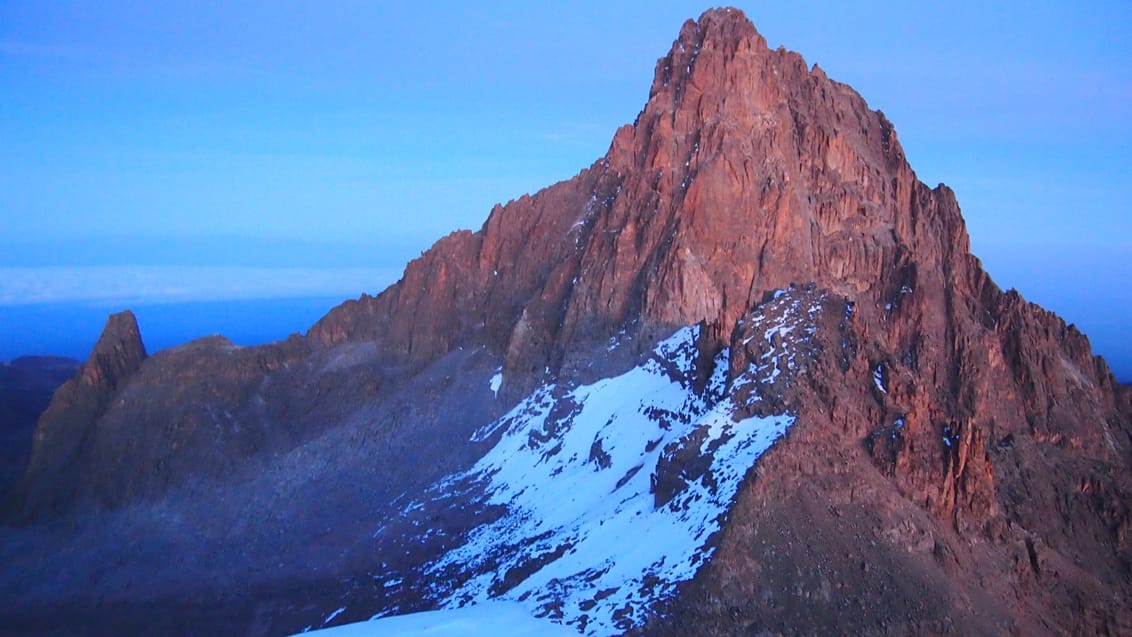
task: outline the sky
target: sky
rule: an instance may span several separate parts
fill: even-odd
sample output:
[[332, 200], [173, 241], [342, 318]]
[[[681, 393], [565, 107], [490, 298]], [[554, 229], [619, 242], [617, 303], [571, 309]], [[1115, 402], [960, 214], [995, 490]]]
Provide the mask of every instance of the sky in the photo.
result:
[[[616, 127], [633, 120], [646, 100], [656, 59], [666, 53], [684, 20], [698, 16], [707, 6], [691, 2], [432, 3], [424, 2], [61, 2], [0, 2], [0, 286], [0, 312], [11, 298], [64, 300], [92, 294], [106, 268], [134, 268], [133, 280], [145, 280], [152, 269], [182, 268], [177, 277], [196, 299], [216, 299], [228, 288], [210, 283], [217, 267], [259, 271], [261, 295], [307, 295], [310, 287], [288, 288], [287, 269], [324, 270], [321, 293], [345, 297], [380, 291], [406, 263], [450, 230], [479, 228], [492, 206], [572, 176], [605, 153]], [[1128, 361], [1123, 376], [1132, 381], [1132, 347], [1125, 335], [1132, 320], [1132, 206], [1124, 190], [1132, 174], [1132, 3], [1116, 2], [841, 3], [737, 2], [772, 46], [785, 45], [853, 87], [893, 122], [916, 174], [931, 186], [944, 181], [955, 190], [967, 221], [973, 248], [997, 282], [1057, 311], [1086, 330], [1101, 353]], [[157, 285], [134, 289], [132, 295], [169, 301]], [[12, 291], [32, 278], [42, 287], [24, 296]], [[372, 275], [369, 289], [355, 289], [367, 269]]]

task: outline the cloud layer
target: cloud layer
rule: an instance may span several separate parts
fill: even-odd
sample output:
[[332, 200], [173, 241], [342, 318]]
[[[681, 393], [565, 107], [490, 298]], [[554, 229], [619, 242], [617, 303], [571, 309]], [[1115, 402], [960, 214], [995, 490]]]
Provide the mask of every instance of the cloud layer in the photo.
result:
[[398, 279], [401, 270], [393, 268], [276, 268], [230, 267], [132, 266], [92, 266], [88, 267], [0, 267], [0, 306], [9, 306], [54, 303], [114, 303], [137, 304], [333, 296], [350, 297], [364, 293], [376, 294]]

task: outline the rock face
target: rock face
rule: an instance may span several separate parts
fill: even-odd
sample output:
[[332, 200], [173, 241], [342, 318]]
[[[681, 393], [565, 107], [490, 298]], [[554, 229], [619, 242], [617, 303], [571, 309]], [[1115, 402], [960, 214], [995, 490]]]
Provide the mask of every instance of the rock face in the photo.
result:
[[[856, 634], [1127, 634], [1132, 630], [1132, 392], [1119, 386], [1079, 331], [1012, 292], [1001, 292], [972, 255], [960, 209], [950, 189], [923, 185], [906, 161], [892, 124], [854, 92], [787, 50], [771, 50], [742, 12], [723, 8], [686, 23], [668, 55], [658, 61], [647, 104], [634, 123], [618, 129], [607, 154], [573, 179], [494, 208], [480, 231], [451, 234], [410, 264], [397, 285], [335, 308], [304, 336], [264, 348], [235, 349], [222, 340], [204, 341], [146, 359], [132, 319], [115, 317], [79, 375], [60, 391], [38, 426], [35, 455], [13, 508], [24, 523], [106, 508], [132, 511], [186, 491], [203, 500], [232, 486], [284, 525], [318, 503], [317, 497], [260, 499], [294, 481], [334, 485], [344, 507], [363, 501], [346, 476], [375, 475], [370, 500], [420, 492], [438, 479], [468, 469], [485, 450], [472, 434], [548, 383], [585, 383], [624, 372], [677, 329], [698, 324], [695, 356], [706, 388], [712, 361], [729, 351], [725, 384], [740, 418], [789, 413], [791, 430], [747, 475], [717, 536], [712, 558], [658, 607], [649, 608], [642, 629], [653, 634], [851, 633]], [[296, 578], [331, 580], [387, 567], [382, 530], [353, 533], [341, 518], [323, 553], [311, 548], [307, 529], [275, 546], [311, 563], [271, 576], [250, 548], [226, 566], [232, 588], [253, 580], [271, 591]], [[822, 299], [811, 340], [787, 360], [776, 354], [787, 332], [752, 332], [751, 311], [770, 312], [782, 291]], [[697, 474], [695, 457], [674, 450], [656, 463], [657, 508]], [[428, 606], [422, 589], [398, 592], [396, 607], [373, 601], [358, 614]], [[537, 571], [543, 556], [514, 570], [500, 595]], [[259, 542], [269, 531], [244, 528], [219, 545]], [[182, 589], [152, 577], [152, 588], [173, 597]], [[590, 450], [599, 467], [607, 450]]]
[[35, 433], [32, 454], [26, 474], [11, 496], [18, 514], [30, 518], [52, 513], [69, 503], [75, 490], [79, 487], [77, 471], [82, 462], [81, 455], [95, 435], [96, 422], [103, 415], [118, 392], [123, 389], [147, 356], [134, 315], [127, 311], [110, 316], [87, 361], [80, 367], [76, 376], [62, 385], [41, 418]]
[[508, 371], [520, 374], [561, 367], [573, 342], [606, 336], [635, 320], [662, 327], [689, 325], [704, 319], [728, 327], [767, 291], [796, 282], [818, 281], [844, 294], [889, 302], [908, 278], [940, 278], [937, 287], [958, 283], [971, 289], [983, 274], [969, 252], [964, 226], [952, 193], [944, 187], [931, 190], [915, 179], [889, 122], [848, 87], [832, 81], [793, 52], [771, 50], [739, 11], [722, 11], [685, 25], [671, 52], [658, 62], [649, 101], [634, 125], [619, 129], [607, 155], [574, 179], [494, 209], [480, 232], [452, 234], [408, 267], [402, 281], [379, 296], [341, 306], [316, 325], [310, 335], [326, 346], [356, 338], [377, 340], [390, 360], [417, 366], [458, 344], [482, 344], [507, 353]]

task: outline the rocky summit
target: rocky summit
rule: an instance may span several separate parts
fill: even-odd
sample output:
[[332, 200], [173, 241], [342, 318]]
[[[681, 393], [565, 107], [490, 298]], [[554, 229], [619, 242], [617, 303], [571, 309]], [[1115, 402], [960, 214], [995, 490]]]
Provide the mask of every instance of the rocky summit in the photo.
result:
[[606, 155], [571, 179], [493, 209], [479, 232], [454, 232], [413, 262], [393, 287], [334, 308], [305, 335], [251, 349], [214, 336], [147, 356], [130, 315], [113, 316], [90, 359], [56, 395], [38, 424], [29, 469], [6, 499], [0, 542], [0, 632], [276, 635], [410, 612], [507, 601], [586, 635], [903, 634], [1132, 634], [1132, 399], [1073, 325], [995, 284], [973, 255], [953, 191], [921, 183], [907, 162], [892, 124], [853, 90], [786, 49], [771, 50], [741, 11], [720, 8], [686, 23], [655, 71], [647, 102], [634, 123], [617, 130]]

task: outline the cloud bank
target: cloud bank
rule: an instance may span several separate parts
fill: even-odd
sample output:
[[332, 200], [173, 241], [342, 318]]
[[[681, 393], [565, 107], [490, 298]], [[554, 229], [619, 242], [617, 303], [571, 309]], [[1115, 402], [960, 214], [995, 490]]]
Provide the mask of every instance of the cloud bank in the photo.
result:
[[398, 279], [401, 271], [394, 268], [276, 268], [230, 267], [132, 266], [91, 266], [87, 267], [0, 267], [0, 306], [12, 306], [57, 303], [108, 303], [137, 305], [159, 303], [318, 297], [354, 297], [364, 293], [376, 294]]

